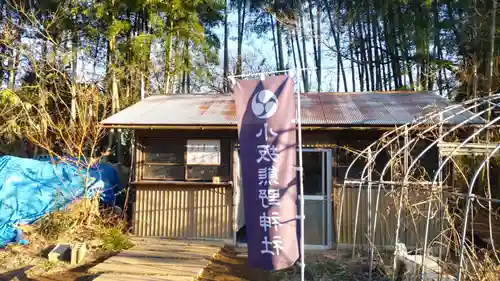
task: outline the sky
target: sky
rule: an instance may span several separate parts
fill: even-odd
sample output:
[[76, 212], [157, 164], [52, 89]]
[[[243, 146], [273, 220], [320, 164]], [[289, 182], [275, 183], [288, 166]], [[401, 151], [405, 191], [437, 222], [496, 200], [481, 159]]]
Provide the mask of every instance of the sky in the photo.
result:
[[[243, 53], [247, 52], [258, 55], [264, 57], [273, 68], [276, 64], [276, 60], [274, 56], [274, 47], [272, 33], [268, 32], [259, 36], [252, 32], [247, 32], [244, 38]], [[333, 41], [327, 39], [328, 35], [324, 34], [322, 37], [323, 50], [321, 55], [322, 61], [322, 90], [331, 91], [336, 91], [337, 68], [336, 57], [334, 57], [325, 45], [326, 44], [333, 46]], [[235, 57], [237, 52], [237, 43], [236, 39], [237, 31], [237, 14], [233, 12], [227, 20], [231, 23], [229, 31], [234, 40], [230, 40], [229, 47], [230, 56]], [[343, 63], [346, 74], [347, 85], [348, 91], [355, 91], [352, 86], [352, 77], [350, 69], [350, 61], [344, 59]], [[306, 45], [307, 51], [308, 68], [314, 67], [314, 56], [311, 41]], [[317, 82], [315, 69], [310, 72], [311, 90], [315, 90]], [[224, 27], [220, 26], [216, 32], [222, 40], [224, 37]], [[285, 61], [289, 60], [290, 66], [294, 66], [292, 58], [287, 58], [286, 48], [284, 53]], [[221, 68], [222, 66], [222, 60], [225, 49], [221, 48], [219, 55], [221, 59]], [[341, 78], [340, 91], [344, 91], [344, 86]], [[244, 69], [244, 74], [249, 74]], [[284, 48], [287, 47], [284, 41]]]
[[[251, 57], [259, 57], [254, 59], [255, 64], [260, 63], [264, 57], [273, 70], [275, 69], [276, 61], [274, 55], [274, 48], [271, 32], [257, 35], [247, 27], [244, 38], [243, 49], [243, 55], [247, 54]], [[321, 45], [322, 43], [322, 91], [337, 91], [337, 56], [326, 46], [334, 46], [334, 42], [330, 37], [326, 22], [323, 19], [324, 25]], [[98, 67], [94, 69], [93, 64], [80, 59], [78, 67], [80, 79], [85, 80], [96, 80], [96, 78], [103, 77], [106, 71], [104, 67]], [[230, 41], [229, 42], [229, 56], [235, 59], [237, 51], [237, 15], [234, 11], [228, 18], [229, 22]], [[346, 76], [347, 88], [348, 92], [360, 91], [359, 78], [357, 73], [354, 74], [356, 79], [356, 89], [353, 88], [352, 80], [351, 63], [348, 59], [343, 59], [343, 64]], [[219, 63], [220, 74], [222, 74], [224, 53], [223, 43], [224, 37], [224, 27], [222, 23], [215, 31], [221, 41], [221, 47], [219, 51], [220, 65]], [[309, 68], [314, 67], [313, 46], [310, 41], [307, 45], [307, 55]], [[317, 91], [316, 73], [315, 70], [309, 71], [310, 79], [310, 91]], [[250, 74], [247, 69], [256, 69], [257, 65], [244, 67], [243, 65], [243, 74]], [[341, 76], [339, 91], [344, 93], [345, 89]], [[157, 54], [152, 54], [152, 58], [157, 60], [162, 57]], [[284, 46], [285, 50], [284, 54], [286, 63], [287, 59], [286, 45], [284, 41]], [[345, 46], [348, 42], [341, 38], [341, 45]], [[288, 62], [293, 68], [294, 64], [291, 57]], [[152, 52], [161, 53], [160, 48]], [[299, 86], [296, 80], [296, 91]], [[311, 33], [307, 29], [306, 34]], [[300, 86], [301, 91], [304, 86]], [[249, 17], [246, 22], [250, 21]]]
[[[264, 57], [273, 70], [276, 65], [276, 60], [274, 54], [274, 46], [271, 32], [257, 35], [246, 28], [247, 32], [245, 32], [243, 46], [243, 55], [247, 54], [250, 56], [260, 56], [254, 62], [259, 63]], [[326, 44], [333, 46], [333, 41], [328, 39], [327, 32], [323, 32], [322, 45], [322, 91], [336, 91], [337, 87], [337, 67], [336, 58], [326, 46]], [[78, 66], [79, 80], [95, 80], [105, 75], [106, 69], [103, 67], [98, 67], [94, 69], [93, 63], [79, 59]], [[237, 15], [234, 11], [228, 18], [230, 36], [229, 45], [229, 56], [235, 58], [237, 53]], [[222, 23], [215, 31], [221, 41], [221, 47], [219, 51], [220, 66], [221, 74], [223, 69], [224, 47], [223, 43], [224, 37], [224, 27]], [[355, 91], [360, 89], [353, 89], [352, 84], [352, 79], [350, 67], [350, 61], [344, 59], [343, 62], [346, 74], [347, 86], [347, 91]], [[310, 41], [307, 45], [307, 50], [308, 68], [314, 67], [314, 57], [312, 47]], [[316, 73], [314, 69], [310, 73], [310, 87], [311, 91], [315, 91], [317, 87]], [[286, 45], [284, 41], [285, 53], [284, 51], [285, 62], [288, 62], [293, 68], [294, 64], [292, 58], [287, 58]], [[244, 69], [256, 69], [257, 66], [244, 67], [243, 65], [243, 74], [250, 74]], [[342, 79], [340, 79], [340, 91], [344, 91], [344, 87]], [[152, 58], [156, 60], [158, 56], [153, 54]]]

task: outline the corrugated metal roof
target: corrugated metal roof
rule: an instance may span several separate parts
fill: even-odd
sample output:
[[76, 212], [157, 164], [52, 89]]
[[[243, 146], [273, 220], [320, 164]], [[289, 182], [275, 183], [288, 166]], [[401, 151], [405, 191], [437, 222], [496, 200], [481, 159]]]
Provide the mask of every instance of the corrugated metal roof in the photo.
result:
[[[360, 126], [385, 125], [401, 125], [411, 122], [417, 117], [423, 114], [424, 108], [431, 106], [440, 108], [444, 108], [453, 103], [431, 92], [399, 92], [379, 93], [367, 92], [363, 93], [308, 93], [302, 95], [301, 108], [302, 121], [304, 125], [333, 126], [355, 125]], [[237, 121], [234, 101], [231, 95], [199, 94], [179, 94], [173, 95], [151, 96], [104, 120], [102, 124], [106, 126], [126, 126], [185, 125], [236, 125]], [[458, 123], [473, 115], [468, 111], [451, 119], [449, 123]]]

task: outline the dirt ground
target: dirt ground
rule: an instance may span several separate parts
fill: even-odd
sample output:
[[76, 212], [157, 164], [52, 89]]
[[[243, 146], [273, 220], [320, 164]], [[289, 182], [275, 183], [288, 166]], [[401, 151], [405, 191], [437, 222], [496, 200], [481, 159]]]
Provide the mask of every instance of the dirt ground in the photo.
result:
[[17, 272], [10, 272], [11, 274], [15, 274], [15, 276], [10, 275], [10, 276], [0, 276], [0, 280], [25, 281], [90, 281], [95, 279], [98, 275], [86, 273], [84, 269], [82, 273], [77, 270], [66, 271], [55, 273], [51, 273], [43, 276], [39, 276], [27, 277], [25, 273], [21, 270]]
[[[204, 271], [201, 277], [197, 281], [300, 281], [300, 270], [299, 266], [295, 266], [282, 271], [270, 272], [249, 268], [247, 257], [241, 254], [243, 249], [236, 249], [230, 246], [225, 246], [212, 260]], [[315, 251], [311, 252], [306, 252], [306, 281], [331, 281], [335, 280], [350, 281], [363, 281], [368, 279], [368, 262], [364, 259], [360, 259], [352, 260], [349, 253], [338, 253], [335, 251]], [[98, 275], [87, 273], [89, 269], [99, 263], [114, 255], [95, 252], [87, 258], [85, 264], [74, 268], [70, 268], [59, 265], [47, 271], [47, 267], [42, 275], [37, 275], [34, 267], [39, 266], [42, 262], [35, 266], [27, 266], [19, 269], [11, 270], [6, 273], [0, 275], [0, 281], [7, 281], [13, 280], [22, 281], [90, 281], [95, 279]], [[387, 280], [384, 278], [379, 278], [373, 280]]]
[[46, 259], [39, 259], [31, 262], [31, 264], [17, 269], [10, 269], [10, 270], [3, 268], [0, 264], [0, 280], [3, 281], [77, 281], [90, 281], [95, 279], [98, 276], [87, 272], [90, 268], [112, 256], [115, 253], [107, 253], [94, 251], [89, 253], [84, 262], [83, 265], [71, 268], [68, 264], [64, 263], [54, 264], [50, 264]]
[[[255, 269], [249, 269], [247, 258], [238, 254], [240, 251], [234, 248], [226, 246], [220, 253], [216, 255], [199, 279], [199, 281], [300, 281], [300, 266], [295, 266], [281, 271], [271, 272], [267, 272]], [[331, 281], [335, 280], [350, 281], [359, 281], [368, 280], [369, 272], [368, 260], [361, 258], [352, 260], [350, 254], [343, 252], [338, 253], [335, 251], [312, 251], [306, 253], [306, 269], [305, 276], [307, 281]], [[373, 274], [374, 280], [389, 280], [376, 271]]]
[[236, 281], [263, 280], [261, 281], [269, 280], [270, 274], [264, 271], [257, 270], [248, 268], [248, 261], [246, 257], [239, 256], [237, 251], [234, 248], [226, 246], [215, 256], [203, 273], [199, 281]]

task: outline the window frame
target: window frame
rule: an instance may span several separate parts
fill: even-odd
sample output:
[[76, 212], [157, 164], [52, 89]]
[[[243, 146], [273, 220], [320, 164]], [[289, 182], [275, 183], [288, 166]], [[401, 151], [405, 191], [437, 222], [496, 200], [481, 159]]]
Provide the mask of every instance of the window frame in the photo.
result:
[[[179, 138], [157, 137], [141, 137], [140, 141], [141, 145], [140, 156], [140, 161], [138, 164], [140, 171], [139, 181], [155, 181], [174, 182], [211, 183], [213, 182], [213, 177], [219, 177], [221, 183], [226, 183], [231, 181], [231, 168], [232, 162], [230, 149], [232, 143], [230, 138], [201, 138], [191, 137]], [[188, 140], [216, 140], [220, 142], [220, 165], [211, 165], [203, 164], [195, 165], [187, 164], [187, 146]], [[148, 144], [162, 142], [166, 144], [170, 142], [177, 142], [183, 144], [183, 152], [182, 161], [178, 163], [158, 162], [146, 162]], [[179, 167], [183, 167], [183, 178], [150, 176], [146, 177], [145, 172], [147, 165], [154, 166], [162, 166], [166, 167], [170, 166]], [[216, 174], [209, 179], [199, 178], [191, 178], [189, 175], [189, 169], [193, 167], [208, 168], [216, 168], [217, 170]]]

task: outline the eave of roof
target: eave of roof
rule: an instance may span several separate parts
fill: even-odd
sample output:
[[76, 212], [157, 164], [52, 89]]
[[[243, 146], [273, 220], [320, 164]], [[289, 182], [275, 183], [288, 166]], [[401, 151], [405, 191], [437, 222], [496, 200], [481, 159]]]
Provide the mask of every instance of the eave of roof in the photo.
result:
[[[107, 124], [103, 124], [101, 127], [111, 129], [132, 129], [139, 130], [137, 129], [146, 130], [212, 130], [238, 130], [237, 125], [214, 125], [210, 124], [202, 125], [190, 125], [186, 124], [172, 125], [158, 125], [154, 124], [146, 125], [122, 124], [117, 124], [111, 125]], [[394, 124], [388, 124], [384, 125], [366, 125], [362, 126], [342, 125], [331, 126], [329, 125], [302, 125], [302, 130], [343, 130], [347, 129], [356, 130], [356, 129], [361, 130], [371, 129], [382, 130], [392, 129], [396, 127]]]
[[[422, 114], [425, 107], [433, 106], [442, 109], [453, 103], [431, 92], [406, 92], [336, 93], [308, 93], [302, 95], [301, 110], [302, 124], [305, 129], [319, 129], [323, 130], [353, 128], [390, 128], [412, 122], [417, 116]], [[237, 121], [234, 101], [231, 95], [195, 94], [179, 95], [151, 96], [125, 109], [101, 122], [105, 128], [157, 129], [236, 129]], [[457, 123], [471, 116], [470, 111], [464, 114], [453, 118], [450, 123]], [[482, 121], [478, 118], [477, 122]]]

